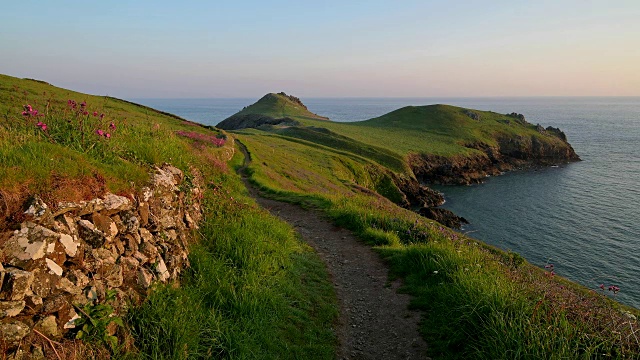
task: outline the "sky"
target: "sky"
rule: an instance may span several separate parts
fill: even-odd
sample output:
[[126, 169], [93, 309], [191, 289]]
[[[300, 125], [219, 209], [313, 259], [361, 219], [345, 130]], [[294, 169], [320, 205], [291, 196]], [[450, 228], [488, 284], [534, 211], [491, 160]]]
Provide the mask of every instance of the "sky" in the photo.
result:
[[282, 91], [302, 97], [480, 97], [503, 96], [640, 96], [640, 0], [595, 1], [585, 0], [488, 1], [376, 1], [280, 1], [145, 1], [58, 1], [0, 0], [0, 73], [13, 76], [40, 79], [58, 86], [92, 94], [131, 98], [180, 98], [259, 97], [265, 93]]

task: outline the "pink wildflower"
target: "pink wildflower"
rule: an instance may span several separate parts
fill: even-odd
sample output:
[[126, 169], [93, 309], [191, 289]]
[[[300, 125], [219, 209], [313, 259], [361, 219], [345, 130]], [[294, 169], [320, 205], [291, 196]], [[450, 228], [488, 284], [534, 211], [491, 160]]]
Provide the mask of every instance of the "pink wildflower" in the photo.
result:
[[100, 129], [98, 129], [97, 131], [96, 129], [96, 134], [100, 136], [104, 136], [104, 131]]
[[105, 133], [105, 135], [104, 136], [108, 139], [110, 139], [111, 136], [110, 133]]
[[116, 125], [112, 122], [111, 123], [109, 126], [110, 129], [114, 130], [116, 129]]
[[104, 113], [100, 114], [100, 119], [102, 120], [103, 119], [105, 115], [103, 114]]
[[29, 112], [33, 111], [32, 106], [28, 104], [26, 105], [24, 105], [24, 110]]
[[36, 126], [41, 128], [42, 131], [46, 131], [47, 129], [47, 124], [46, 124], [42, 122], [38, 122], [36, 125]]
[[94, 111], [93, 114], [94, 117], [97, 117], [98, 116], [98, 112], [96, 111]]
[[31, 114], [27, 111], [23, 111], [22, 114], [24, 116], [28, 116]]
[[605, 285], [604, 284], [600, 284], [599, 287], [600, 288], [603, 290], [605, 289]]
[[82, 108], [85, 108], [86, 106], [86, 102], [84, 101], [80, 104]]
[[84, 111], [83, 114], [84, 115], [88, 115], [89, 114], [88, 111]]

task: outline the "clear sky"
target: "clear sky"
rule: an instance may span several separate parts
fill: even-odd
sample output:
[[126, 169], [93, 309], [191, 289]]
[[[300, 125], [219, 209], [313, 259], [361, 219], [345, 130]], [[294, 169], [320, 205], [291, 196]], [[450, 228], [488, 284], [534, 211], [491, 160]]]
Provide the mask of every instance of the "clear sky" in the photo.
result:
[[89, 93], [127, 98], [170, 97], [259, 97], [267, 92], [282, 91], [305, 97], [555, 96], [640, 96], [640, 0], [592, 1], [587, 0], [431, 1], [392, 0], [342, 1], [163, 1], [60, 1], [0, 0], [0, 73], [44, 80], [55, 85]]

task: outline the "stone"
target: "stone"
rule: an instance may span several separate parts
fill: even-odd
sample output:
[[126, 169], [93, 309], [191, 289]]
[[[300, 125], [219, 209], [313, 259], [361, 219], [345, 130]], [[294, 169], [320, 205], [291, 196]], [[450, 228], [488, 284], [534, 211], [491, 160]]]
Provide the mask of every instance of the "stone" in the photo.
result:
[[185, 222], [188, 228], [193, 229], [198, 229], [198, 226], [191, 216], [188, 211], [185, 211], [184, 218], [185, 216]]
[[94, 213], [92, 216], [92, 221], [95, 227], [103, 233], [104, 233], [106, 237], [111, 238], [115, 237], [118, 233], [118, 229], [116, 223], [112, 219], [107, 216], [103, 215], [99, 213]]
[[140, 221], [136, 215], [132, 212], [128, 211], [129, 212], [123, 212], [122, 215], [121, 219], [124, 227], [124, 231], [123, 232], [129, 233], [133, 233], [138, 231], [140, 227]]
[[104, 210], [101, 211], [105, 215], [111, 215], [123, 211], [132, 209], [132, 204], [131, 200], [126, 197], [120, 196], [114, 194], [108, 193], [103, 200]]
[[25, 307], [26, 303], [22, 300], [18, 301], [0, 301], [0, 318], [11, 317], [17, 316]]
[[46, 336], [50, 338], [57, 338], [61, 336], [61, 333], [58, 327], [56, 316], [50, 315], [41, 320], [36, 324], [36, 328], [40, 331]]
[[21, 321], [14, 320], [10, 322], [0, 323], [0, 340], [6, 341], [10, 343], [15, 343], [23, 339], [29, 332], [29, 327]]
[[4, 246], [4, 252], [7, 258], [6, 262], [14, 266], [17, 266], [29, 270], [29, 262], [35, 260], [43, 258], [46, 254], [50, 244], [58, 240], [59, 234], [41, 226], [31, 222], [26, 222], [21, 224], [21, 229], [14, 231], [13, 236], [7, 240]]
[[26, 293], [30, 288], [34, 278], [33, 274], [31, 272], [25, 271], [15, 268], [7, 268], [5, 271], [5, 281], [2, 285], [0, 293], [0, 300], [22, 300], [25, 296]]
[[1, 262], [0, 265], [0, 290], [1, 292], [2, 285], [4, 282], [5, 274], [5, 270]]
[[58, 241], [52, 242], [48, 244], [47, 249], [47, 253], [46, 258], [54, 261], [58, 266], [63, 266], [66, 260], [66, 251], [64, 245], [60, 242], [58, 237]]
[[116, 263], [111, 265], [107, 265], [103, 267], [102, 272], [102, 276], [108, 288], [116, 288], [122, 286], [123, 282], [123, 276], [122, 267]]
[[99, 212], [105, 209], [105, 207], [102, 199], [97, 198], [87, 202], [81, 202], [82, 206], [83, 205], [78, 214], [78, 216], [82, 216], [94, 213]]
[[42, 298], [46, 298], [51, 294], [51, 290], [55, 288], [59, 281], [60, 281], [61, 277], [50, 271], [48, 267], [44, 266], [43, 268], [38, 268], [33, 271], [33, 283], [31, 286], [31, 291], [36, 295]]
[[48, 268], [49, 268], [50, 273], [60, 276], [62, 276], [63, 272], [63, 271], [62, 267], [52, 260], [48, 258], [45, 259]]
[[91, 253], [94, 259], [98, 261], [101, 265], [108, 264], [115, 264], [116, 262], [116, 257], [113, 252], [107, 249], [103, 248], [99, 248], [97, 249], [93, 249]]
[[152, 243], [154, 242], [154, 238], [150, 231], [145, 228], [140, 228], [139, 231], [140, 236], [143, 242]]
[[66, 226], [67, 228], [68, 234], [73, 236], [77, 235], [78, 231], [77, 232], [76, 220], [71, 216], [67, 214], [65, 214], [60, 217], [59, 216], [60, 223]]
[[34, 219], [38, 219], [43, 217], [48, 211], [48, 207], [44, 201], [40, 198], [38, 196], [34, 196], [26, 210], [24, 214], [28, 215], [33, 216]]
[[69, 319], [64, 322], [63, 328], [66, 329], [72, 329], [76, 327], [76, 323], [75, 325], [76, 320], [80, 319], [81, 318], [72, 308], [69, 313], [70, 316]]
[[63, 309], [68, 306], [68, 300], [64, 294], [59, 294], [50, 297], [43, 300], [43, 307], [42, 312], [45, 314], [51, 314], [59, 311]]
[[66, 234], [60, 234], [59, 242], [62, 244], [65, 252], [69, 257], [75, 257], [78, 251], [78, 247], [80, 244], [75, 240], [73, 236]]
[[45, 358], [44, 352], [42, 346], [38, 345], [33, 345], [31, 350], [30, 353], [30, 360], [44, 360]]
[[162, 257], [158, 257], [160, 258], [156, 264], [155, 269], [159, 279], [164, 282], [165, 282], [169, 279], [170, 275], [170, 274]]
[[81, 288], [77, 286], [70, 280], [66, 278], [62, 278], [56, 287], [58, 289], [73, 295], [80, 295], [82, 292]]
[[141, 226], [147, 226], [149, 223], [149, 205], [147, 201], [140, 203], [138, 208], [138, 212], [140, 216], [140, 222]]
[[133, 257], [141, 262], [140, 263], [140, 264], [144, 264], [148, 262], [149, 260], [149, 258], [142, 253], [138, 251], [133, 254]]
[[145, 289], [149, 288], [152, 285], [154, 277], [153, 275], [148, 269], [144, 268], [140, 268], [138, 272], [138, 285]]
[[74, 270], [68, 271], [67, 272], [67, 278], [76, 286], [82, 289], [83, 288], [90, 282], [90, 280], [81, 270], [75, 269]]
[[53, 215], [55, 217], [57, 217], [61, 215], [64, 215], [69, 212], [74, 211], [79, 211], [84, 205], [83, 203], [67, 202], [58, 202], [57, 207], [57, 209]]
[[97, 288], [93, 286], [90, 287], [84, 290], [84, 292], [87, 299], [88, 300], [94, 302], [92, 301], [97, 301], [99, 296]]
[[105, 234], [97, 228], [94, 224], [87, 220], [82, 219], [77, 222], [78, 228], [78, 232], [81, 239], [94, 248], [98, 248], [104, 245], [106, 238]]
[[156, 172], [153, 176], [152, 180], [153, 186], [157, 188], [159, 187], [169, 189], [172, 191], [178, 190], [176, 186], [177, 182], [172, 172], [170, 171], [164, 171], [166, 169], [156, 168]]
[[158, 249], [155, 246], [148, 242], [143, 242], [140, 247], [140, 252], [142, 252], [146, 257], [150, 259], [154, 259], [158, 257], [159, 255]]

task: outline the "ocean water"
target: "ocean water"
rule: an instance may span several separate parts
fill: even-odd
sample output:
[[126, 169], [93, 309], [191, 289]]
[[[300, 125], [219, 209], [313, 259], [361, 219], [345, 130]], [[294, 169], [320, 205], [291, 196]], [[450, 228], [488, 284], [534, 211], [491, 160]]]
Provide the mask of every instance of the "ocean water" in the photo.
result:
[[[594, 289], [600, 284], [620, 286], [621, 290], [615, 299], [640, 309], [640, 154], [640, 98], [548, 98], [533, 98], [340, 98], [302, 99], [311, 111], [338, 121], [356, 121], [378, 116], [406, 105], [423, 105], [441, 103], [504, 113], [516, 112], [524, 114], [529, 122], [561, 128], [583, 161], [535, 171], [514, 172], [491, 178], [479, 185], [437, 187], [446, 197], [445, 207], [471, 221], [462, 231], [489, 244], [519, 253], [532, 263], [541, 267], [553, 262], [556, 273]], [[134, 101], [212, 126], [258, 99], [139, 99]]]

